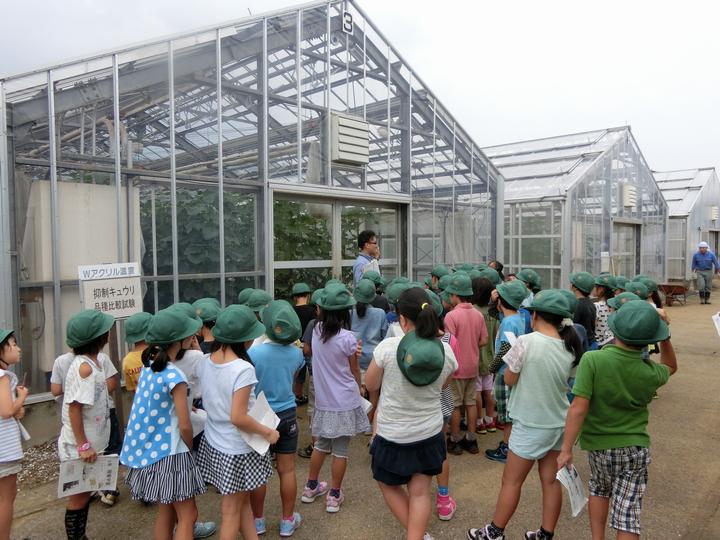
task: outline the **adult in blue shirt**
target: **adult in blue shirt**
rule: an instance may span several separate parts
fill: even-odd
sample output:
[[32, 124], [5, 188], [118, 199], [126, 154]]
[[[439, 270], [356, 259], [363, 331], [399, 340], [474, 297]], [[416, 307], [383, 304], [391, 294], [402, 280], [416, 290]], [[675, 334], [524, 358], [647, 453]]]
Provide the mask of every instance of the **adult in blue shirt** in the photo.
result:
[[707, 242], [702, 241], [698, 245], [698, 251], [693, 255], [691, 268], [693, 272], [697, 274], [697, 288], [700, 294], [701, 304], [710, 304], [710, 295], [712, 287], [712, 282], [714, 274], [720, 270], [720, 264], [715, 254], [710, 251]]
[[353, 271], [354, 285], [356, 286], [362, 278], [364, 273], [371, 270], [380, 272], [378, 260], [380, 256], [377, 237], [376, 233], [371, 230], [364, 230], [358, 234], [358, 247], [360, 251], [353, 266]]

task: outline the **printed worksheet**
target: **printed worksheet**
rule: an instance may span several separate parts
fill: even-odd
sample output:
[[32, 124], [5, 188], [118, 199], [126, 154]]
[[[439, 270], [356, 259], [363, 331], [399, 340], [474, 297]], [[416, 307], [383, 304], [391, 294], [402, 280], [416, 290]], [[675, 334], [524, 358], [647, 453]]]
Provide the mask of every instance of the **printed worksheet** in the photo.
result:
[[568, 493], [570, 499], [572, 516], [577, 517], [588, 502], [583, 483], [575, 467], [571, 465], [570, 467], [564, 467], [556, 473], [556, 478], [564, 486]]
[[79, 493], [97, 491], [111, 491], [116, 489], [119, 459], [117, 454], [111, 455], [99, 455], [94, 463], [87, 463], [80, 459], [65, 461], [60, 463], [60, 471], [58, 485], [58, 499]]
[[[274, 412], [270, 406], [263, 391], [257, 397], [255, 403], [248, 413], [254, 419], [265, 426], [274, 429], [278, 426], [280, 419]], [[264, 436], [249, 433], [239, 430], [243, 438], [252, 449], [262, 455], [266, 453], [269, 449], [270, 444]]]

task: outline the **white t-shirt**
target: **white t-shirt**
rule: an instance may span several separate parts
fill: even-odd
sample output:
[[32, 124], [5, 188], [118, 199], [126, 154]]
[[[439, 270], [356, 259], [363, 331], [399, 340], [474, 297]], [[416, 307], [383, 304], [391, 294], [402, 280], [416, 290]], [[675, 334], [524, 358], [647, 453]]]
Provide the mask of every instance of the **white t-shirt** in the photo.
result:
[[225, 454], [236, 455], [253, 452], [252, 448], [245, 442], [236, 426], [231, 421], [231, 414], [233, 395], [239, 389], [250, 386], [250, 390], [248, 402], [248, 410], [255, 404], [254, 386], [257, 382], [254, 366], [241, 358], [225, 364], [216, 364], [206, 355], [198, 364], [197, 369], [201, 391], [203, 398], [203, 406], [207, 415], [205, 427], [205, 436], [209, 444], [217, 450]]
[[[72, 402], [82, 403], [82, 416], [85, 435], [97, 453], [104, 451], [108, 445], [110, 433], [109, 410], [109, 404], [105, 373], [102, 369], [86, 356], [76, 356], [67, 371], [65, 382], [64, 395], [62, 411], [62, 426], [58, 442], [58, 454], [61, 461], [79, 458], [76, 447], [77, 443], [70, 423], [69, 412], [69, 407]], [[86, 363], [92, 367], [92, 372], [88, 377], [83, 379], [78, 372], [82, 363]]]
[[386, 334], [386, 338], [397, 337], [403, 337], [404, 333], [401, 326], [400, 326], [399, 322], [392, 322], [388, 327]]
[[[23, 456], [21, 440], [21, 435], [18, 422], [14, 417], [8, 418], [0, 418], [0, 463], [21, 460]], [[17, 376], [11, 371], [0, 369], [0, 378], [7, 377], [10, 382], [10, 390], [13, 403], [16, 399], [15, 393], [18, 381]]]
[[459, 366], [452, 350], [447, 343], [442, 342], [445, 355], [445, 364], [439, 377], [431, 384], [424, 386], [415, 386], [407, 380], [398, 367], [396, 356], [401, 337], [385, 338], [375, 349], [372, 360], [384, 371], [378, 407], [377, 424], [377, 434], [390, 441], [402, 444], [417, 442], [434, 436], [442, 431], [443, 417], [440, 404], [440, 395], [443, 385], [447, 379]]
[[[50, 380], [51, 384], [60, 384], [64, 392], [65, 386], [65, 382], [69, 368], [75, 358], [74, 352], [68, 352], [56, 358], [53, 367]], [[98, 360], [107, 379], [117, 374], [118, 372], [107, 354], [100, 352], [98, 355]], [[112, 396], [108, 393], [109, 408], [116, 408]], [[63, 400], [62, 395], [55, 398], [59, 402]]]
[[199, 387], [199, 381], [197, 373], [197, 369], [200, 362], [206, 355], [202, 351], [192, 350], [186, 350], [182, 359], [173, 361], [173, 365], [182, 371], [186, 378], [190, 392], [190, 396], [193, 400], [202, 397]]

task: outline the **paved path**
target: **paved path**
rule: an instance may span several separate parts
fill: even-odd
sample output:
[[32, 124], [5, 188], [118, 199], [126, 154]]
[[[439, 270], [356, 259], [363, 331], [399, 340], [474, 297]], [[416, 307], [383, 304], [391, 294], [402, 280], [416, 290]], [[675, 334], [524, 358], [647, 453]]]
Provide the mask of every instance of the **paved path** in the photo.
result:
[[[650, 429], [653, 440], [649, 487], [643, 511], [644, 539], [680, 538], [694, 540], [720, 538], [720, 439], [718, 414], [720, 402], [720, 341], [709, 318], [720, 305], [700, 306], [694, 298], [691, 305], [669, 307], [673, 340], [679, 356], [679, 371], [659, 393], [661, 397], [652, 403]], [[403, 539], [403, 532], [384, 504], [378, 489], [371, 478], [365, 436], [353, 439], [348, 472], [345, 483], [346, 501], [339, 514], [327, 515], [320, 501], [310, 505], [297, 504], [306, 522], [294, 537], [300, 540], [320, 538], [347, 539]], [[451, 522], [430, 521], [429, 531], [437, 539], [463, 539], [468, 527], [483, 523], [491, 518], [499, 488], [502, 466], [483, 457], [465, 454], [459, 457], [451, 456], [451, 491], [460, 506]], [[63, 505], [54, 498], [55, 484], [51, 483], [19, 495], [12, 538], [37, 540], [63, 538]], [[88, 534], [92, 540], [150, 538], [155, 511], [132, 502], [124, 485], [118, 506], [108, 508], [96, 502], [91, 507]], [[523, 530], [539, 527], [540, 493], [538, 478], [533, 472], [526, 483], [518, 511], [507, 529], [509, 539], [522, 538]], [[590, 538], [587, 513], [572, 520], [567, 503], [563, 510], [555, 539], [576, 539]], [[274, 475], [270, 485], [267, 508], [268, 528], [267, 538], [278, 538], [279, 500], [277, 479]], [[219, 496], [207, 493], [198, 499], [201, 519], [219, 520]], [[494, 447], [500, 438], [499, 434], [479, 436], [481, 447]], [[584, 479], [588, 477], [586, 457], [577, 449], [576, 460]], [[298, 476], [300, 485], [306, 478], [308, 461], [298, 458]], [[326, 464], [325, 475], [330, 475]]]

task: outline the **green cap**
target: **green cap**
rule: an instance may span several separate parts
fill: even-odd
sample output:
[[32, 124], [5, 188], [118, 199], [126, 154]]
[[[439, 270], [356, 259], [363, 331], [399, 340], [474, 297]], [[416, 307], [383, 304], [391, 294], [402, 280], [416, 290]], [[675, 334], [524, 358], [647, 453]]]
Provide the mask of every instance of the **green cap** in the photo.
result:
[[653, 280], [649, 278], [644, 278], [639, 281], [642, 283], [646, 286], [648, 290], [648, 294], [650, 295], [650, 293], [659, 291], [658, 290], [658, 283]]
[[345, 285], [339, 279], [331, 278], [325, 284], [325, 286], [334, 284], [339, 285]]
[[440, 298], [436, 293], [431, 290], [426, 290], [426, 294], [430, 300], [430, 303], [437, 316], [440, 317], [443, 312], [443, 307]]
[[196, 301], [192, 304], [195, 309], [196, 315], [204, 322], [210, 322], [215, 320], [221, 311], [221, 307], [216, 299], [212, 298], [203, 298]]
[[624, 290], [624, 285], [630, 280], [624, 276], [620, 275], [615, 277], [615, 290]]
[[432, 277], [433, 276], [429, 275], [425, 277], [423, 281], [424, 285], [428, 288], [432, 288]]
[[474, 265], [469, 263], [462, 263], [460, 264], [455, 266], [453, 270], [456, 272], [461, 271], [468, 273], [476, 268], [475, 267]]
[[424, 283], [419, 281], [411, 281], [410, 283], [409, 281], [410, 288], [419, 288], [424, 289]]
[[69, 347], [76, 348], [90, 343], [110, 330], [114, 323], [114, 319], [111, 315], [94, 310], [87, 309], [78, 313], [71, 317], [67, 324], [66, 331], [66, 342]]
[[500, 297], [517, 310], [525, 299], [529, 294], [529, 291], [522, 281], [515, 280], [509, 282], [498, 284], [496, 289]]
[[443, 291], [447, 288], [452, 280], [452, 276], [449, 274], [440, 278], [438, 284], [438, 288]]
[[667, 324], [661, 319], [655, 307], [642, 300], [631, 300], [622, 305], [616, 312], [610, 314], [608, 318], [608, 325], [616, 337], [628, 345], [637, 346], [642, 346], [663, 341], [669, 338], [670, 334]]
[[607, 300], [607, 304], [611, 309], [617, 310], [625, 303], [629, 301], [636, 300], [641, 300], [640, 297], [633, 293], [629, 292], [624, 292], [614, 297]]
[[2, 329], [0, 329], [0, 343], [4, 342], [10, 335], [14, 333], [14, 330]]
[[588, 294], [592, 291], [595, 281], [593, 277], [590, 273], [586, 272], [578, 272], [570, 275], [570, 280], [571, 284], [581, 291]]
[[391, 285], [388, 289], [388, 295], [387, 293], [388, 301], [392, 304], [396, 304], [398, 300], [400, 295], [407, 289], [411, 288], [410, 284], [405, 282], [399, 282]]
[[212, 330], [212, 333], [216, 341], [227, 344], [238, 343], [253, 340], [265, 333], [265, 326], [258, 321], [254, 313], [249, 307], [242, 305], [231, 305], [226, 308], [220, 313]]
[[354, 294], [353, 295], [356, 301], [361, 303], [368, 304], [372, 302], [376, 298], [376, 293], [375, 284], [371, 280], [363, 278], [359, 281], [354, 290]]
[[286, 300], [277, 300], [270, 303], [264, 310], [262, 316], [262, 321], [264, 325], [266, 335], [274, 341], [283, 344], [288, 344], [292, 343], [301, 337], [302, 329], [300, 321], [297, 314], [292, 306]]
[[125, 341], [130, 344], [134, 344], [145, 340], [149, 324], [153, 316], [149, 313], [145, 312], [140, 312], [129, 317], [124, 323]]
[[196, 309], [194, 306], [186, 302], [180, 302], [170, 306], [166, 309], [176, 310], [190, 318], [194, 318], [198, 321], [202, 323], [202, 320], [197, 316]]
[[436, 265], [432, 270], [430, 274], [433, 276], [437, 277], [438, 279], [450, 274], [450, 271], [446, 265], [440, 264], [441, 265]]
[[399, 276], [390, 281], [389, 285], [391, 286], [398, 283], [406, 283], [404, 284], [410, 283], [410, 279], [406, 277], [402, 276]]
[[616, 286], [616, 282], [615, 277], [610, 274], [599, 274], [595, 279], [595, 285], [605, 287], [609, 289], [614, 290]]
[[426, 386], [436, 381], [442, 372], [445, 360], [444, 347], [438, 339], [422, 339], [416, 336], [415, 331], [411, 331], [402, 338], [398, 346], [396, 357], [398, 366], [401, 372], [409, 382], [416, 386]]
[[256, 290], [253, 288], [247, 287], [249, 288], [242, 289], [239, 293], [237, 298], [238, 304], [242, 305], [246, 305], [250, 295]]
[[452, 303], [450, 298], [450, 294], [446, 291], [442, 291], [440, 295], [441, 301], [447, 304], [452, 306]]
[[315, 305], [319, 305], [319, 303], [320, 299], [324, 293], [324, 288], [319, 288], [321, 289], [317, 289], [312, 293], [311, 297], [310, 304]]
[[639, 274], [635, 276], [634, 276], [632, 280], [634, 282], [642, 281], [646, 279], [650, 279], [649, 276], [643, 274]]
[[468, 273], [468, 274], [471, 279], [472, 280], [483, 277], [482, 273], [481, 271], [477, 269], [474, 269], [469, 272]]
[[450, 283], [445, 290], [446, 292], [463, 297], [469, 297], [473, 295], [471, 280], [467, 274], [457, 272], [453, 275]]
[[309, 294], [312, 292], [310, 288], [306, 283], [302, 282], [293, 285], [292, 290], [292, 296], [295, 296]]
[[493, 285], [499, 285], [502, 281], [499, 274], [495, 269], [488, 267], [480, 270], [480, 276], [489, 280]]
[[247, 307], [249, 307], [252, 311], [257, 312], [261, 312], [273, 299], [271, 295], [264, 290], [260, 289], [255, 289], [250, 295], [246, 303]]
[[363, 273], [362, 279], [368, 279], [372, 281], [375, 285], [376, 289], [382, 291], [385, 287], [387, 283], [385, 279], [381, 276], [379, 272], [370, 270]]
[[560, 289], [560, 291], [565, 297], [568, 302], [569, 310], [574, 313], [578, 303], [578, 299], [573, 292], [567, 289]]
[[573, 318], [573, 312], [565, 295], [558, 290], [552, 289], [549, 289], [540, 291], [534, 295], [533, 301], [531, 305], [526, 308], [530, 311], [536, 311], [554, 314], [567, 318]]
[[541, 289], [541, 281], [540, 277], [537, 272], [531, 269], [522, 269], [516, 274], [516, 278], [521, 281], [530, 286], [531, 289]]
[[329, 311], [338, 311], [351, 308], [357, 303], [344, 284], [331, 283], [324, 288], [324, 293], [319, 302], [320, 307], [324, 310]]
[[181, 341], [188, 337], [195, 335], [202, 325], [202, 322], [196, 317], [190, 317], [183, 313], [182, 309], [171, 307], [159, 311], [155, 314], [149, 324], [145, 340], [148, 344], [155, 345], [166, 345]]
[[625, 284], [624, 289], [626, 292], [630, 292], [638, 296], [642, 300], [646, 300], [648, 296], [648, 291], [647, 287], [644, 283], [640, 282], [636, 282], [632, 281]]

